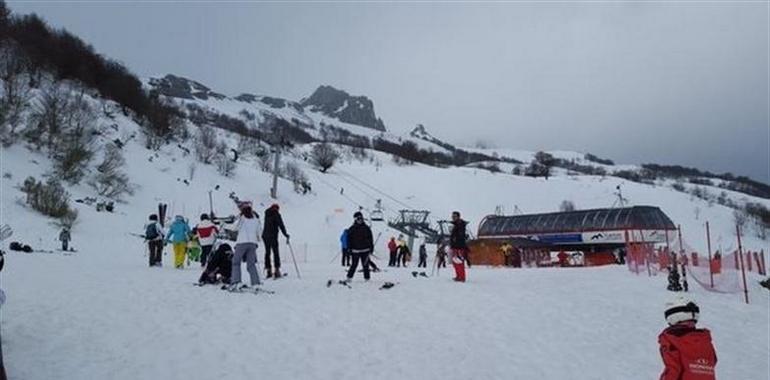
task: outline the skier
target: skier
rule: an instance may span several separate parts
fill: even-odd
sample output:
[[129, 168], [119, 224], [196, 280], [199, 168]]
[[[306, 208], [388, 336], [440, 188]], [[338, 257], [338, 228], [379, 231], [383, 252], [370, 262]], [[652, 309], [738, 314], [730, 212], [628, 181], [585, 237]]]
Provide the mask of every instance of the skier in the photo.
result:
[[398, 250], [398, 246], [395, 240], [395, 237], [391, 237], [390, 241], [388, 243], [387, 247], [389, 251], [389, 262], [388, 266], [391, 267], [395, 267], [396, 265], [397, 254]]
[[400, 267], [404, 261], [404, 258], [406, 243], [404, 239], [403, 235], [399, 235], [397, 242], [397, 246], [396, 265], [398, 267]]
[[426, 268], [427, 266], [427, 253], [426, 246], [424, 242], [422, 242], [419, 248], [419, 259], [418, 268], [421, 267]]
[[183, 269], [185, 260], [188, 238], [190, 234], [190, 228], [182, 215], [177, 215], [174, 221], [169, 228], [168, 234], [166, 237], [166, 244], [173, 243], [174, 261], [175, 268], [179, 269]]
[[62, 244], [62, 251], [68, 251], [68, 246], [69, 242], [71, 239], [71, 235], [69, 229], [65, 226], [60, 233], [59, 238]]
[[[281, 264], [279, 252], [278, 235], [279, 229], [285, 237], [288, 243], [290, 237], [287, 233], [280, 213], [278, 204], [274, 204], [265, 210], [264, 228], [261, 235], [265, 245], [265, 269], [267, 273], [267, 278], [275, 277], [277, 279], [282, 276], [280, 268]], [[271, 251], [273, 254], [273, 259], [274, 265], [271, 265]], [[272, 270], [273, 266], [275, 270]]]
[[159, 266], [158, 267], [162, 266], [162, 256], [164, 235], [163, 234], [163, 229], [158, 222], [158, 217], [155, 213], [149, 216], [149, 222], [145, 227], [145, 233], [144, 235], [145, 241], [148, 245], [149, 267]]
[[233, 291], [237, 291], [248, 286], [241, 284], [241, 264], [245, 256], [247, 266], [247, 270], [250, 276], [250, 283], [252, 287], [261, 284], [258, 271], [256, 266], [257, 262], [256, 251], [261, 227], [258, 215], [253, 210], [250, 202], [239, 202], [240, 216], [237, 222], [237, 238], [232, 263], [232, 269], [230, 285], [228, 290]]
[[231, 246], [225, 243], [218, 246], [216, 250], [211, 254], [204, 270], [199, 279], [199, 285], [210, 284], [215, 284], [220, 282], [225, 284], [229, 284], [232, 271], [232, 258], [233, 254]]
[[669, 325], [659, 336], [660, 353], [664, 364], [664, 369], [659, 380], [714, 380], [717, 360], [709, 329], [700, 329], [696, 327], [699, 314], [699, 307], [693, 302], [681, 296], [666, 304], [665, 317]]
[[359, 262], [361, 262], [364, 273], [364, 277], [367, 282], [370, 278], [369, 263], [369, 255], [373, 250], [373, 241], [372, 232], [368, 225], [365, 224], [364, 218], [361, 212], [354, 213], [354, 223], [348, 230], [348, 248], [352, 256], [352, 263], [347, 273], [347, 281], [352, 280]]
[[342, 260], [341, 262], [343, 267], [350, 266], [351, 256], [348, 249], [348, 229], [344, 229], [342, 234], [340, 237], [341, 250]]
[[446, 265], [446, 256], [447, 256], [445, 243], [441, 242], [437, 245], [436, 259], [437, 261], [437, 268], [444, 267], [445, 269]]
[[452, 214], [452, 222], [453, 227], [451, 232], [450, 239], [451, 258], [455, 272], [455, 276], [454, 281], [461, 282], [465, 282], [465, 262], [467, 258], [468, 249], [466, 239], [466, 228], [467, 222], [462, 219], [458, 211], [454, 211]]
[[213, 248], [217, 234], [219, 231], [218, 227], [211, 222], [209, 215], [204, 213], [200, 217], [200, 222], [196, 225], [194, 229], [197, 233], [197, 235], [201, 249], [201, 266], [205, 267]]

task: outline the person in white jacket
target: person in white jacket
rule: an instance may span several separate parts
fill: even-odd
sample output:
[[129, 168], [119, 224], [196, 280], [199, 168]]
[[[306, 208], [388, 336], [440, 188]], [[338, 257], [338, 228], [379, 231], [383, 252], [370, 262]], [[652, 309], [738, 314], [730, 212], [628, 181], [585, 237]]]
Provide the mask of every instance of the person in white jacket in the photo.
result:
[[251, 287], [261, 284], [258, 271], [256, 266], [257, 262], [256, 250], [261, 232], [261, 225], [258, 214], [254, 213], [250, 202], [244, 202], [239, 204], [240, 216], [237, 222], [237, 237], [232, 262], [232, 268], [231, 281], [229, 291], [236, 291], [249, 286], [241, 285], [241, 264], [244, 258], [246, 262], [247, 270], [250, 276], [250, 281]]
[[209, 215], [204, 213], [200, 217], [201, 222], [197, 224], [194, 230], [198, 237], [202, 252], [200, 261], [202, 267], [205, 267], [207, 263], [217, 237], [218, 229], [210, 220]]

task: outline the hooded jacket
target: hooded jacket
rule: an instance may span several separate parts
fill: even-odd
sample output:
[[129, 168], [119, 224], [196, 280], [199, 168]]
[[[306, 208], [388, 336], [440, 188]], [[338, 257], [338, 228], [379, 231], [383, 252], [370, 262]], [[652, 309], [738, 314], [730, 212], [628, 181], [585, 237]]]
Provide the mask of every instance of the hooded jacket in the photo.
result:
[[168, 233], [166, 236], [166, 241], [171, 242], [176, 244], [181, 243], [186, 243], [188, 239], [190, 232], [190, 226], [186, 223], [182, 217], [177, 217], [171, 225], [170, 225]]
[[216, 239], [216, 235], [218, 232], [218, 227], [214, 225], [211, 221], [207, 220], [203, 220], [195, 227], [197, 234], [199, 238], [199, 244], [202, 246], [208, 246], [213, 245]]
[[453, 226], [450, 237], [450, 248], [455, 249], [467, 249], [466, 226], [467, 222], [461, 219], [452, 222]]
[[659, 380], [714, 380], [717, 359], [709, 330], [695, 328], [695, 322], [689, 321], [670, 326], [659, 335], [660, 351], [665, 367]]
[[278, 233], [280, 229], [284, 236], [288, 237], [282, 217], [277, 207], [272, 206], [265, 210], [264, 228], [262, 232], [262, 237], [264, 240], [273, 241], [278, 239]]
[[348, 249], [350, 249], [352, 253], [373, 252], [373, 239], [371, 229], [365, 223], [361, 222], [362, 223], [355, 223], [350, 227], [348, 229]]

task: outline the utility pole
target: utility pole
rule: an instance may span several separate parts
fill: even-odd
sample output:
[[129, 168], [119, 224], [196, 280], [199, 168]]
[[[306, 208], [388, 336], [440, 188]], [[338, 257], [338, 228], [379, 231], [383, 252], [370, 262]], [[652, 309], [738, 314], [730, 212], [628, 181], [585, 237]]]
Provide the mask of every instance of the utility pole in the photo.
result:
[[212, 190], [209, 190], [208, 193], [210, 206], [210, 210], [209, 217], [213, 220], [214, 216], [215, 217], [213, 209], [212, 192]]

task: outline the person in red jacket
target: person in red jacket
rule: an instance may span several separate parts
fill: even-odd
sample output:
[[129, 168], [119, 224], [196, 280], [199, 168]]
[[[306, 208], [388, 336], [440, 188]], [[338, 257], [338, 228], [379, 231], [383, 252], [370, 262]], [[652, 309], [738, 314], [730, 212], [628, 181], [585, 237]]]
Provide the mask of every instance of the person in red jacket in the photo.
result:
[[659, 380], [715, 380], [715, 369], [717, 358], [709, 330], [696, 327], [699, 314], [699, 307], [693, 302], [681, 296], [666, 304], [665, 317], [669, 325], [659, 336], [660, 351], [664, 365], [664, 369]]
[[217, 237], [218, 229], [210, 220], [209, 215], [204, 213], [200, 217], [200, 222], [194, 229], [198, 237], [202, 252], [201, 257], [201, 266], [205, 268]]
[[388, 266], [390, 267], [394, 267], [397, 265], [396, 264], [398, 245], [396, 242], [395, 237], [391, 237], [390, 241], [388, 242], [387, 247], [389, 251], [389, 261]]

